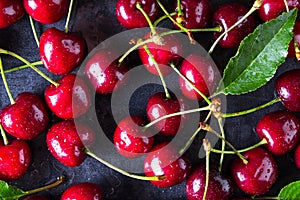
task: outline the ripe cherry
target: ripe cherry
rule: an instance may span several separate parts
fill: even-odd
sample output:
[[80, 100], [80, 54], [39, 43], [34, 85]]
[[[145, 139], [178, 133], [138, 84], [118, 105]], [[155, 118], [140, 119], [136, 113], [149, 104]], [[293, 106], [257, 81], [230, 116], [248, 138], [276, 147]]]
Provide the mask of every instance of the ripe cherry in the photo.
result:
[[0, 29], [3, 28], [7, 27], [15, 23], [21, 19], [24, 16], [25, 12], [23, 5], [22, 0], [2, 0], [0, 3]]
[[141, 3], [141, 6], [145, 12], [146, 12], [149, 17], [151, 21], [153, 21], [157, 18], [158, 14], [158, 6], [155, 0], [141, 0], [143, 1], [135, 0], [117, 0], [116, 7], [116, 15], [118, 20], [121, 24], [123, 26], [128, 29], [145, 27], [149, 26], [147, 21], [143, 15], [136, 7], [137, 3]]
[[237, 186], [243, 191], [249, 194], [253, 195], [257, 195], [266, 193], [273, 185], [276, 181], [278, 174], [278, 170], [277, 165], [273, 158], [271, 154], [265, 150], [261, 148], [255, 148], [244, 153], [244, 157], [249, 161], [246, 165], [240, 158], [236, 158], [233, 162], [231, 168], [231, 173], [234, 180]]
[[[209, 172], [209, 181], [208, 188], [206, 196], [206, 199], [211, 199], [226, 200], [230, 197], [233, 190], [233, 186], [232, 181], [218, 172], [215, 168], [211, 168]], [[188, 200], [194, 200], [203, 199], [204, 191], [205, 191], [206, 179], [206, 169], [205, 165], [200, 165], [193, 169], [191, 173], [188, 177], [186, 183], [186, 195]]]
[[102, 198], [102, 192], [101, 188], [97, 185], [93, 183], [83, 182], [85, 183], [79, 183], [74, 185], [70, 187], [62, 194], [61, 199], [62, 200], [69, 200], [73, 199], [80, 200], [101, 200]]
[[292, 150], [298, 142], [300, 138], [300, 123], [296, 116], [290, 112], [286, 111], [276, 111], [267, 114], [259, 121], [256, 127], [256, 132], [260, 139], [266, 138], [267, 142], [267, 147], [270, 152], [276, 155], [280, 155], [285, 154]]
[[281, 100], [281, 101], [286, 108], [291, 111], [298, 112], [300, 111], [300, 69], [295, 69], [286, 72], [280, 75], [279, 76], [275, 81], [275, 85], [276, 91]]
[[49, 116], [47, 108], [45, 104], [40, 97], [34, 94], [27, 92], [25, 92], [18, 95], [16, 99], [14, 104], [7, 106], [0, 112], [0, 121], [4, 129], [11, 135], [20, 139], [29, 140], [33, 139], [38, 136], [41, 132], [45, 130], [48, 124]]
[[68, 9], [70, 1], [71, 0], [62, 0], [58, 1], [54, 0], [42, 0], [44, 1], [38, 0], [24, 0], [23, 2], [26, 10], [29, 15], [34, 19], [44, 24], [51, 24], [56, 22], [60, 20], [64, 17], [66, 16]]
[[77, 122], [75, 123], [70, 120], [65, 120], [67, 121], [62, 121], [55, 124], [50, 128], [47, 134], [46, 141], [49, 150], [54, 157], [63, 164], [70, 167], [78, 166], [85, 160], [86, 156], [83, 150], [85, 146], [83, 145], [90, 145], [94, 142], [95, 134], [91, 128], [85, 124]]
[[86, 113], [90, 106], [91, 102], [89, 90], [87, 86], [83, 80], [79, 77], [74, 74], [69, 74], [58, 80], [59, 86], [57, 87], [52, 84], [47, 87], [44, 94], [46, 102], [48, 106], [55, 115], [61, 118], [65, 119], [69, 119], [78, 117]]
[[86, 44], [84, 39], [80, 35], [73, 33], [66, 33], [55, 28], [48, 28], [42, 35], [40, 39], [40, 56], [43, 63], [46, 69], [50, 72], [54, 74], [61, 75], [67, 74], [74, 70], [83, 60], [85, 56], [86, 52]]
[[14, 140], [9, 143], [10, 144], [4, 145], [1, 141], [0, 144], [0, 179], [5, 181], [14, 180], [21, 178], [26, 172], [30, 164], [31, 151], [30, 150], [29, 146], [25, 141], [19, 140]]
[[89, 58], [85, 65], [84, 71], [90, 82], [95, 89], [97, 93], [102, 94], [106, 94], [111, 93], [115, 90], [117, 90], [120, 86], [125, 84], [125, 80], [124, 77], [126, 73], [129, 69], [126, 65], [122, 64], [119, 67], [116, 61], [112, 61], [111, 58], [117, 59], [118, 56], [113, 52], [108, 50], [101, 50], [96, 52], [93, 56]]
[[[248, 12], [248, 8], [243, 5], [236, 3], [229, 3], [231, 4], [226, 4], [221, 6], [214, 12], [213, 19], [213, 24], [216, 25], [220, 25], [222, 29], [222, 32], [214, 32], [214, 39], [216, 39], [225, 31], [232, 26], [241, 18]], [[236, 27], [230, 31], [219, 41], [218, 45], [224, 48], [230, 48], [237, 47], [244, 38], [245, 37], [253, 31], [255, 27], [255, 21], [254, 16], [250, 15], [250, 16]]]

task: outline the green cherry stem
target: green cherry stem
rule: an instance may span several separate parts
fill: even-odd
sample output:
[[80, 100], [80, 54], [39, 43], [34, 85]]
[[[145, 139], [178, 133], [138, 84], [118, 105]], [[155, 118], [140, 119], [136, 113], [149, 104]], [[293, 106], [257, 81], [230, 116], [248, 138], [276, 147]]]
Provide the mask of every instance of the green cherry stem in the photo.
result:
[[288, 0], [283, 0], [285, 5], [286, 11], [287, 12], [289, 12], [289, 7], [287, 1]]
[[165, 177], [164, 175], [160, 176], [142, 176], [134, 174], [132, 174], [121, 169], [113, 165], [99, 157], [92, 152], [87, 148], [85, 148], [84, 151], [85, 153], [95, 159], [101, 163], [114, 170], [122, 174], [131, 178], [138, 179], [138, 180], [153, 181], [157, 181], [165, 179]]
[[182, 16], [183, 15], [181, 7], [181, 0], [177, 0], [177, 6], [178, 12], [178, 16]]
[[293, 41], [295, 53], [295, 56], [298, 61], [300, 60], [300, 50], [298, 42], [295, 36], [294, 35]]
[[3, 128], [1, 124], [0, 125], [0, 130], [2, 138], [3, 138], [3, 142], [5, 146], [8, 144], [8, 140], [4, 129]]
[[255, 0], [254, 4], [253, 5], [249, 11], [233, 25], [226, 30], [218, 37], [209, 50], [208, 53], [211, 54], [219, 41], [230, 31], [240, 24], [246, 19], [262, 5], [263, 0]]
[[14, 104], [15, 102], [15, 101], [9, 88], [7, 80], [5, 75], [3, 66], [2, 62], [2, 58], [0, 56], [0, 69], [1, 75], [3, 82], [5, 88], [11, 104]]
[[[159, 23], [166, 19], [168, 19], [168, 16], [166, 15], [164, 15], [162, 16], [156, 20], [153, 24], [154, 27], [157, 27]], [[174, 13], [170, 13], [170, 16], [174, 16], [178, 13], [176, 12], [172, 12]]]
[[282, 100], [278, 97], [264, 104], [254, 108], [248, 109], [250, 110], [241, 111], [233, 113], [224, 113], [220, 115], [224, 118], [235, 117], [244, 115], [252, 113], [261, 109], [265, 108], [274, 104], [281, 101]]
[[12, 56], [21, 61], [27, 65], [37, 73], [49, 82], [57, 87], [60, 84], [54, 81], [33, 65], [28, 61], [17, 54], [10, 51], [6, 50], [0, 48], [0, 54], [4, 54]]
[[[25, 64], [26, 65], [23, 65], [16, 67], [6, 70], [4, 70], [4, 73], [9, 73], [14, 72], [19, 70], [28, 68], [29, 66]], [[42, 61], [39, 61], [31, 63], [31, 65], [36, 66], [43, 65], [43, 62]]]
[[179, 155], [183, 155], [190, 146], [194, 140], [195, 138], [202, 129], [203, 128], [199, 127], [198, 128], [189, 139], [185, 145], [181, 150], [180, 148]]
[[65, 25], [64, 32], [67, 33], [68, 33], [69, 29], [68, 31], [69, 25], [69, 24], [71, 16], [73, 5], [73, 0], [71, 0], [69, 6], [68, 13]]
[[257, 197], [253, 196], [252, 198], [251, 196], [251, 199], [256, 200], [282, 200], [278, 197]]
[[210, 165], [210, 158], [211, 146], [210, 142], [206, 139], [204, 137], [203, 142], [204, 149], [206, 153], [206, 176], [205, 187], [203, 196], [203, 200], [206, 200], [206, 198], [208, 190], [209, 181]]
[[30, 15], [29, 18], [30, 23], [32, 31], [32, 32], [34, 36], [35, 41], [38, 47], [39, 47], [39, 38], [38, 38], [34, 23], [33, 19]]
[[136, 5], [136, 7], [143, 15], [147, 21], [148, 24], [151, 30], [151, 32], [154, 36], [156, 33], [156, 31], [154, 26], [151, 20], [148, 15], [144, 10], [142, 7], [141, 3], [139, 1]]
[[[226, 138], [224, 130], [222, 123], [222, 118], [219, 118], [217, 119], [218, 123], [221, 133], [222, 138], [224, 138], [224, 140], [222, 140], [221, 145], [221, 151], [224, 152], [225, 150], [226, 143], [225, 142]], [[223, 164], [224, 156], [225, 154], [223, 153], [221, 153], [219, 164], [219, 170], [221, 173]]]

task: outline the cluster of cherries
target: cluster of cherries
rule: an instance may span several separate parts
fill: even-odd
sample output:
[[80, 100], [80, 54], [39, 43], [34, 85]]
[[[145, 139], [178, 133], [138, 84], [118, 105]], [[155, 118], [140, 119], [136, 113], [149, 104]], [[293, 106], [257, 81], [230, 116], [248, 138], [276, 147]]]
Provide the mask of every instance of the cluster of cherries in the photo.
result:
[[[80, 165], [90, 153], [84, 146], [92, 146], [97, 134], [85, 123], [74, 123], [73, 119], [85, 115], [91, 106], [90, 86], [99, 94], [109, 94], [125, 84], [116, 84], [120, 82], [126, 83], [124, 76], [129, 71], [129, 67], [116, 61], [111, 63], [109, 57], [116, 57], [114, 51], [98, 51], [84, 65], [85, 78], [72, 73], [75, 68], [81, 64], [87, 53], [85, 40], [79, 35], [49, 27], [41, 36], [39, 43], [39, 50], [42, 63], [49, 72], [62, 76], [57, 82], [47, 79], [52, 83], [45, 89], [43, 101], [38, 95], [28, 92], [20, 94], [16, 99], [10, 98], [12, 104], [2, 109], [0, 113], [1, 130], [4, 141], [0, 145], [0, 180], [16, 180], [25, 174], [30, 164], [30, 148], [25, 140], [33, 140], [48, 127], [50, 116], [47, 109], [63, 120], [52, 125], [47, 132], [46, 143], [51, 154], [64, 165], [71, 167]], [[278, 111], [267, 114], [258, 122], [256, 129], [258, 137], [265, 141], [266, 148], [257, 147], [243, 153], [243, 159], [237, 157], [231, 167], [232, 180], [213, 167], [209, 171], [209, 182], [206, 184], [207, 172], [206, 166], [202, 164], [192, 168], [191, 163], [172, 146], [165, 142], [155, 145], [153, 133], [146, 126], [146, 122], [141, 116], [130, 116], [120, 121], [114, 131], [113, 141], [117, 151], [123, 156], [132, 158], [145, 154], [144, 170], [151, 183], [159, 187], [170, 187], [180, 183], [186, 179], [186, 195], [188, 200], [201, 199], [229, 199], [233, 191], [233, 181], [241, 190], [250, 195], [260, 195], [266, 193], [274, 184], [278, 175], [278, 168], [271, 154], [280, 155], [290, 152], [298, 145], [300, 137], [300, 122], [292, 112], [300, 112], [300, 97], [299, 93], [300, 83], [300, 70], [294, 70], [283, 74], [277, 78], [275, 86], [279, 99], [289, 111]], [[204, 56], [194, 53], [181, 58], [185, 51], [178, 38], [173, 34], [159, 35], [163, 32], [152, 30], [142, 40], [150, 40], [143, 46], [138, 47], [138, 53], [141, 61], [149, 72], [156, 76], [165, 77], [174, 71], [170, 65], [180, 66], [179, 71], [181, 75], [178, 80], [183, 96], [193, 101], [201, 101], [215, 90], [219, 82], [213, 63]], [[174, 8], [170, 13], [166, 13], [174, 23], [174, 27], [187, 33], [192, 42], [192, 32], [213, 25], [217, 28], [213, 35], [215, 40], [230, 27], [247, 14], [248, 8], [236, 2], [220, 6], [213, 14], [209, 0], [181, 0], [174, 3]], [[0, 28], [5, 28], [17, 22], [26, 13], [39, 22], [45, 24], [55, 23], [67, 15], [71, 0], [54, 1], [50, 0], [41, 1], [35, 0], [1, 0], [0, 5]], [[164, 116], [185, 111], [186, 106], [182, 99], [166, 92], [153, 94], [148, 100], [146, 113], [149, 123], [158, 120], [154, 125], [161, 136], [176, 136], [189, 117], [180, 114], [161, 120]], [[124, 27], [130, 29], [151, 26], [159, 16], [159, 8], [164, 8], [159, 0], [116, 0], [116, 17]], [[255, 29], [255, 19], [251, 15], [223, 37], [217, 44], [224, 48], [237, 47], [243, 38]], [[70, 187], [63, 194], [61, 199], [101, 199], [101, 189], [93, 183], [82, 183]], [[264, 22], [273, 19], [286, 9], [283, 0], [264, 0], [257, 12]], [[290, 56], [294, 56], [297, 51], [299, 23], [296, 22], [294, 32], [296, 41], [291, 43], [289, 50]], [[300, 169], [300, 145], [295, 152], [295, 162]], [[287, 0], [289, 8], [300, 7], [298, 1]], [[23, 60], [14, 53], [0, 49], [0, 53], [11, 55]], [[7, 140], [4, 131], [17, 139]], [[26, 199], [45, 199], [45, 197], [30, 197]], [[24, 62], [32, 68], [36, 69], [32, 64]], [[3, 65], [1, 70], [4, 75]]]

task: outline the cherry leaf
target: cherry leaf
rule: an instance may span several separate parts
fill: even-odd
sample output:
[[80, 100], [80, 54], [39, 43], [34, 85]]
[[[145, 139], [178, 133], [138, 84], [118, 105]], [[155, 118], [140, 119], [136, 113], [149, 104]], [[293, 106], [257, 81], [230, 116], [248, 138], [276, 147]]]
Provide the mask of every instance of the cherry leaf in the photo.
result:
[[220, 92], [226, 94], [238, 95], [250, 92], [255, 90], [267, 83], [274, 75], [278, 67], [284, 62], [288, 52], [288, 46], [293, 36], [293, 28], [297, 14], [297, 9], [293, 9], [291, 12], [285, 13], [270, 21], [260, 25], [242, 41], [235, 56], [230, 59], [225, 69], [223, 77], [223, 82], [224, 86]]
[[20, 199], [18, 198], [22, 196], [26, 193], [22, 190], [17, 188], [18, 187], [7, 185], [9, 184], [3, 181], [0, 181], [0, 199], [3, 200], [15, 200]]
[[299, 200], [300, 192], [300, 181], [297, 181], [293, 182], [289, 184], [282, 188], [278, 196], [278, 199], [285, 200]]

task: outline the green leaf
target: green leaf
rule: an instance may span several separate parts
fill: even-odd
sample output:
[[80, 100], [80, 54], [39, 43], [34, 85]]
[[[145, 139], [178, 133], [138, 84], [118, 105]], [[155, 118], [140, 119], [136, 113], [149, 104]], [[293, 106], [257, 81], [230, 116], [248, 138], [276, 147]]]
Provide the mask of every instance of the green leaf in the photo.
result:
[[282, 188], [278, 196], [279, 199], [282, 200], [299, 200], [300, 194], [300, 181], [295, 181], [297, 182], [293, 182], [289, 184]]
[[0, 181], [0, 200], [15, 200], [20, 199], [18, 198], [22, 196], [26, 193], [20, 189], [16, 188], [18, 187], [7, 185], [9, 184], [3, 181]]
[[288, 46], [293, 36], [292, 32], [297, 13], [297, 9], [293, 9], [292, 11], [281, 15], [275, 19], [260, 25], [255, 30], [255, 31], [245, 38], [240, 45], [237, 54], [229, 60], [224, 72], [223, 81], [224, 86], [220, 92], [227, 94], [237, 95], [250, 92], [255, 90], [267, 83], [274, 75], [278, 67], [284, 62], [288, 52]]

